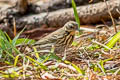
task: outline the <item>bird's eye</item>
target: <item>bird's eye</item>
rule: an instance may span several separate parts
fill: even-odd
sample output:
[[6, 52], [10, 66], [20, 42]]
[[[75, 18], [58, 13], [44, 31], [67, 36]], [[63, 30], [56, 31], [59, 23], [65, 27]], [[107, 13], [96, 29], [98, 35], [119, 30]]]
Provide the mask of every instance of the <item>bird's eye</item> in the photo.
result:
[[73, 26], [70, 26], [70, 29], [73, 29]]
[[69, 28], [72, 29], [73, 27], [73, 25], [69, 25]]

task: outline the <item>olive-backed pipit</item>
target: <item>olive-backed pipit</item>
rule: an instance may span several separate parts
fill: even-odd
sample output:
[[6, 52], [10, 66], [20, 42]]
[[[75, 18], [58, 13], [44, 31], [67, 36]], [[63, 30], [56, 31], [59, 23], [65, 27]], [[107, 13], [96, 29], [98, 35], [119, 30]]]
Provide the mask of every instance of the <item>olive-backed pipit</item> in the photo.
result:
[[57, 53], [61, 53], [65, 51], [65, 49], [69, 47], [73, 41], [75, 35], [75, 31], [80, 29], [78, 29], [78, 24], [77, 23], [73, 21], [70, 21], [68, 22], [61, 28], [50, 34], [45, 37], [44, 37], [38, 41], [33, 45], [37, 50], [37, 51], [42, 50], [49, 50], [50, 51], [53, 45], [55, 47], [54, 52]]

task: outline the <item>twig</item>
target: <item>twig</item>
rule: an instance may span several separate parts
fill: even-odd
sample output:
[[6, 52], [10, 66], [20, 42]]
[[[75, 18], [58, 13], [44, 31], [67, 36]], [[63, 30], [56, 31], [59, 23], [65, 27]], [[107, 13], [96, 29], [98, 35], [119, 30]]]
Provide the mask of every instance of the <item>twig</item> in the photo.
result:
[[107, 46], [96, 41], [92, 40], [92, 42], [104, 47], [105, 48], [109, 50], [114, 51], [108, 47]]
[[15, 18], [13, 18], [13, 22], [14, 32], [14, 38], [16, 35], [16, 22]]
[[106, 0], [104, 0], [105, 3], [108, 9], [108, 12], [111, 18], [113, 25], [115, 33], [117, 33], [117, 30], [114, 19], [110, 10], [110, 8], [107, 3]]

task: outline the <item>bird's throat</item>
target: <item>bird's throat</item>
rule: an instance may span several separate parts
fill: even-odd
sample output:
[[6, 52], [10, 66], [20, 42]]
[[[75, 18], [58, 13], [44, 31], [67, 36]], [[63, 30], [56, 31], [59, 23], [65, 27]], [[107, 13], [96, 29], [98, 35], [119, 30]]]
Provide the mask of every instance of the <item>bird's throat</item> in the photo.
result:
[[70, 35], [74, 36], [75, 35], [75, 31], [71, 31], [73, 32], [70, 32]]

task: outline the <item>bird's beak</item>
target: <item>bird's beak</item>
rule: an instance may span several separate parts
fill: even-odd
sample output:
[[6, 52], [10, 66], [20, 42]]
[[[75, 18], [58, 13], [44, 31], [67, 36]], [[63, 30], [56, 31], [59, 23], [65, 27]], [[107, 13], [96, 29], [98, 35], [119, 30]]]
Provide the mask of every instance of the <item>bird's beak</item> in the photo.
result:
[[76, 27], [77, 25], [76, 31], [80, 32], [80, 28], [78, 24], [77, 22], [77, 24]]
[[73, 25], [76, 26], [76, 31], [79, 32], [80, 32], [80, 28], [77, 22], [75, 22], [77, 23]]

